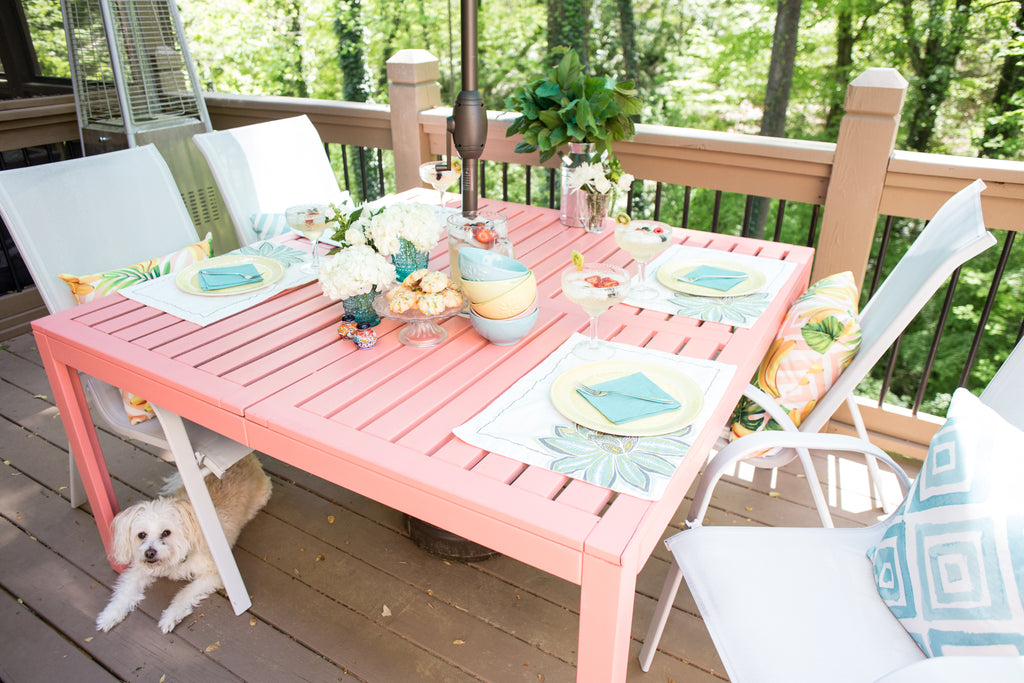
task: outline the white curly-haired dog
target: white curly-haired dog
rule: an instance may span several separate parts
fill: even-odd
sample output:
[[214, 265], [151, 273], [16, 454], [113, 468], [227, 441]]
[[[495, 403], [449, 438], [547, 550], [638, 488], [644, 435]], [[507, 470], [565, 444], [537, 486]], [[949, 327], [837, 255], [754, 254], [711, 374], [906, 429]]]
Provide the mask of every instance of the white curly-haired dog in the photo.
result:
[[[162, 614], [158, 624], [163, 633], [168, 633], [205, 598], [224, 586], [199, 525], [196, 515], [178, 476], [174, 474], [161, 492], [172, 494], [136, 504], [120, 512], [112, 521], [112, 560], [127, 566], [116, 582], [110, 601], [96, 619], [97, 629], [106, 632], [125, 619], [143, 598], [146, 590], [157, 578], [190, 581], [176, 595]], [[249, 454], [228, 469], [220, 480], [214, 475], [207, 476], [206, 483], [229, 545], [233, 546], [243, 528], [267, 502], [271, 493], [271, 483], [254, 454]]]

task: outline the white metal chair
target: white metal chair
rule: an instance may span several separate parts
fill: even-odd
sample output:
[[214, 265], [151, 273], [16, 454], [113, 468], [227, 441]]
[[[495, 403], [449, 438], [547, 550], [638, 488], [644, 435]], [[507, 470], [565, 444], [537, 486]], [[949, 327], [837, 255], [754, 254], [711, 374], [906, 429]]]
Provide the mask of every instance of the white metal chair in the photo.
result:
[[[55, 313], [77, 305], [69, 286], [57, 277], [58, 273], [92, 274], [164, 256], [200, 240], [165, 161], [153, 144], [89, 157], [0, 172], [0, 213], [50, 313]], [[82, 380], [94, 415], [98, 415], [114, 433], [171, 451], [215, 559], [234, 609], [239, 615], [251, 604], [202, 478], [210, 471], [220, 477], [229, 466], [252, 451], [247, 447], [154, 405], [157, 418], [133, 426], [127, 418], [118, 388], [85, 375]], [[84, 502], [73, 459], [70, 455], [71, 500], [74, 507]]]
[[253, 217], [263, 214], [283, 214], [289, 206], [311, 203], [333, 203], [340, 206], [351, 203], [348, 192], [340, 189], [316, 128], [305, 115], [195, 135], [193, 140], [206, 159], [227, 207], [241, 245], [251, 244], [260, 238], [253, 226]]
[[[864, 683], [878, 680], [886, 683], [996, 681], [1024, 681], [1024, 657], [941, 656], [928, 659], [879, 596], [866, 551], [881, 539], [892, 519], [864, 528], [788, 528], [699, 526], [680, 532], [666, 541], [673, 560], [639, 657], [642, 670], [649, 669], [683, 575], [732, 682], [769, 683]], [[895, 471], [905, 497], [910, 484], [906, 474], [882, 451], [866, 441], [852, 436], [814, 433], [760, 432], [731, 443], [720, 454], [732, 460], [765, 448], [783, 445], [861, 453], [884, 461]], [[1024, 427], [1024, 403], [1020, 399], [1020, 387], [1024, 379], [1024, 345], [1021, 341], [982, 394], [980, 400], [1017, 427]]]
[[[854, 389], [954, 270], [971, 258], [995, 244], [995, 238], [985, 230], [981, 209], [980, 194], [985, 187], [981, 180], [976, 180], [945, 202], [864, 307], [860, 315], [861, 345], [857, 355], [813, 409], [797, 427], [769, 394], [750, 384], [743, 394], [757, 403], [787, 432], [815, 433], [824, 426], [843, 402], [849, 407], [859, 438], [869, 440], [853, 393]], [[791, 447], [775, 450], [763, 456], [755, 457], [760, 451], [748, 451], [744, 461], [759, 468], [774, 468], [784, 466], [796, 458], [800, 460], [823, 527], [833, 526], [830, 512], [807, 449], [794, 442]], [[715, 486], [723, 475], [734, 468], [739, 459], [718, 454], [708, 462], [701, 477], [688, 518], [691, 522], [703, 519]], [[887, 511], [891, 510], [877, 484], [878, 472], [876, 461], [868, 457], [869, 473]]]

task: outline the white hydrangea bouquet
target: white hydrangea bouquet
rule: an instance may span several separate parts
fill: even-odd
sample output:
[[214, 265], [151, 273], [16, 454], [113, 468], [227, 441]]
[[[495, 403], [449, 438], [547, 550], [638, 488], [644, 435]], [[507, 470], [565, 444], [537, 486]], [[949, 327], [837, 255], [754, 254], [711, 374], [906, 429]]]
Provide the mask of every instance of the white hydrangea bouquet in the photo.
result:
[[325, 257], [321, 262], [318, 279], [322, 292], [333, 300], [341, 300], [362, 294], [366, 294], [374, 290], [383, 291], [395, 280], [396, 272], [390, 261], [367, 244], [358, 244], [343, 248], [333, 255]]
[[606, 161], [586, 162], [569, 172], [569, 185], [571, 189], [594, 194], [607, 194], [616, 190], [628, 192], [634, 180], [634, 176], [628, 173], [623, 172], [617, 158], [612, 156]]
[[331, 204], [333, 215], [327, 220], [333, 231], [331, 239], [342, 246], [330, 250], [329, 254], [337, 253], [340, 249], [350, 246], [365, 245], [374, 246], [368, 242], [366, 231], [373, 216], [381, 212], [383, 208], [374, 208], [369, 205], [365, 204], [353, 210]]
[[391, 255], [398, 253], [401, 248], [401, 238], [409, 241], [418, 252], [429, 252], [441, 239], [444, 226], [434, 210], [428, 205], [417, 203], [396, 203], [369, 217], [364, 226], [362, 216], [356, 223], [366, 239], [380, 254]]

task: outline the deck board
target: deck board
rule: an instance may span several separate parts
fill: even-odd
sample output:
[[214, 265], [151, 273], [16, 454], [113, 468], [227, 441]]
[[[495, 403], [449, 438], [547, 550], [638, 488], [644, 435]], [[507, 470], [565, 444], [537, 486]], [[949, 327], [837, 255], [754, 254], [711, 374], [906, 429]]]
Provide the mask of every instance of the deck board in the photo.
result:
[[[94, 631], [94, 617], [107, 601], [116, 576], [107, 563], [92, 515], [67, 505], [67, 441], [31, 335], [8, 340], [0, 354], [0, 573], [0, 676], [7, 683], [38, 680], [39, 671], [11, 656], [29, 653], [28, 662], [47, 658], [46, 679], [61, 680], [61, 666], [74, 667], [74, 680], [145, 680], [268, 681], [565, 681], [574, 680], [580, 591], [576, 585], [501, 555], [477, 564], [446, 561], [423, 552], [409, 540], [401, 513], [271, 458], [261, 458], [275, 485], [270, 503], [244, 531], [234, 552], [254, 602], [251, 611], [236, 617], [223, 593], [211, 596], [168, 637], [159, 632], [155, 621], [179, 586], [164, 580], [152, 588], [137, 613], [106, 635]], [[659, 546], [638, 577], [628, 681], [710, 683], [725, 679], [721, 663], [685, 585], [678, 595], [660, 650], [648, 675], [640, 671], [635, 659], [669, 562], [668, 552]], [[789, 466], [771, 484], [767, 473], [740, 472], [720, 483], [706, 523], [760, 525], [817, 524], [802, 474]], [[152, 497], [173, 469], [156, 449], [124, 441], [100, 429], [99, 435], [121, 503]], [[820, 478], [839, 474], [843, 488], [835, 490], [837, 525], [870, 524], [881, 512], [868, 506], [858, 462], [816, 458]], [[677, 533], [688, 505], [687, 500], [663, 535]]]

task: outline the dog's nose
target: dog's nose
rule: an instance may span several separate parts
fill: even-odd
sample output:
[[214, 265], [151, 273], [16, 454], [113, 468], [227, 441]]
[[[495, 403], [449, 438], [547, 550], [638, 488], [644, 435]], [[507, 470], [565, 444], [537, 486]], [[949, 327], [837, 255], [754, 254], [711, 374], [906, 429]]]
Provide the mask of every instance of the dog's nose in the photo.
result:
[[144, 555], [146, 559], [151, 560], [155, 558], [157, 553], [155, 549], [151, 548], [145, 549]]

